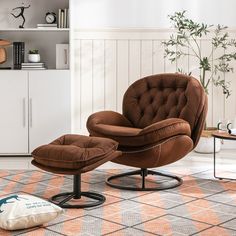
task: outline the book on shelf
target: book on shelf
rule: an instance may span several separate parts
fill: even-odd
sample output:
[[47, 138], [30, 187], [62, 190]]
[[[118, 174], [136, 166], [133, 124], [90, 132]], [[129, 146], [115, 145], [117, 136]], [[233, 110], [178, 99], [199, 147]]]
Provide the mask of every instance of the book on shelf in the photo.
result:
[[33, 63], [27, 62], [29, 63], [22, 63], [21, 65], [21, 69], [24, 70], [41, 70], [46, 69], [45, 64], [46, 63], [41, 62], [37, 63]]
[[56, 27], [37, 27], [37, 29], [43, 29], [47, 30], [54, 29], [59, 29]]
[[57, 28], [57, 24], [37, 24], [37, 28], [40, 29], [56, 29]]
[[63, 28], [67, 28], [67, 18], [68, 12], [67, 14], [67, 9], [64, 9], [64, 17]]
[[64, 26], [64, 10], [62, 10], [61, 13], [61, 23], [60, 28], [63, 28]]
[[61, 9], [59, 9], [58, 12], [58, 18], [57, 16], [58, 22], [58, 28], [62, 28], [60, 27], [61, 25]]
[[20, 68], [45, 68], [45, 66], [23, 66]]
[[37, 27], [57, 27], [57, 24], [37, 24]]
[[69, 9], [65, 8], [66, 9], [59, 9], [58, 12], [58, 28], [69, 28]]
[[20, 70], [45, 70], [48, 68], [44, 67], [38, 68], [30, 67], [24, 67]]
[[42, 66], [46, 63], [40, 62], [28, 62], [26, 63], [22, 63], [22, 66], [34, 66], [32, 65], [38, 66]]
[[21, 69], [21, 64], [24, 63], [25, 49], [25, 43], [23, 42], [13, 42], [13, 68], [16, 69]]

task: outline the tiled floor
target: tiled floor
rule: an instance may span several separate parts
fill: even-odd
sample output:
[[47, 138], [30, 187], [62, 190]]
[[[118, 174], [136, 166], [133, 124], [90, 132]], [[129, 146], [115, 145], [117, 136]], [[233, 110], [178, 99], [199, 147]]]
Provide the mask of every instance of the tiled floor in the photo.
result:
[[[0, 229], [0, 236], [16, 235], [33, 236], [57, 236], [62, 235], [75, 236], [79, 235], [84, 236], [108, 235], [112, 236], [171, 235], [182, 236], [186, 235], [213, 236], [217, 236], [236, 235], [236, 182], [230, 181], [220, 181], [213, 178], [212, 165], [203, 163], [192, 165], [183, 165], [175, 164], [165, 168], [167, 171], [181, 175], [184, 181], [183, 185], [177, 188], [164, 191], [154, 192], [136, 192], [113, 189], [105, 185], [104, 180], [109, 176], [115, 173], [123, 172], [124, 170], [115, 169], [97, 170], [84, 174], [82, 186], [83, 190], [96, 191], [104, 194], [107, 199], [103, 206], [87, 209], [74, 209], [66, 210], [64, 214], [46, 225], [27, 230], [8, 232]], [[12, 193], [25, 193], [32, 194], [46, 199], [51, 196], [60, 192], [67, 191], [72, 188], [72, 176], [64, 176], [54, 175], [38, 170], [16, 171], [14, 170], [2, 170], [0, 173], [0, 197]], [[129, 179], [130, 184], [136, 182], [136, 179]], [[150, 183], [153, 185], [153, 176]]]

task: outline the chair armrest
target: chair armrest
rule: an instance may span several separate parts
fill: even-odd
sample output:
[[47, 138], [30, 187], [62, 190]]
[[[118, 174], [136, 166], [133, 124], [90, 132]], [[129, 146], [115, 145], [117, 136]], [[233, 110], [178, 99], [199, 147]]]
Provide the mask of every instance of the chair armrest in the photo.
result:
[[104, 112], [97, 112], [90, 116], [87, 122], [87, 127], [89, 131], [91, 136], [105, 137], [113, 139], [117, 141], [121, 146], [128, 147], [138, 147], [155, 144], [172, 137], [179, 135], [186, 135], [191, 137], [191, 132], [189, 123], [184, 120], [180, 119], [174, 118], [167, 119], [153, 124], [142, 129], [132, 127], [131, 123], [123, 116], [121, 114], [114, 112], [106, 111]]
[[188, 122], [182, 119], [176, 118], [171, 118], [149, 125], [140, 131], [139, 135], [146, 135], [146, 138], [149, 140], [156, 140], [156, 141], [165, 139], [173, 136], [180, 135], [186, 135], [190, 137], [191, 137], [191, 130], [190, 126]]
[[[90, 134], [95, 136], [99, 133], [106, 135], [110, 135], [116, 133], [116, 131], [120, 133], [127, 133], [135, 131], [135, 132], [139, 132], [141, 130], [136, 131], [136, 129], [131, 127], [133, 127], [129, 120], [119, 113], [112, 111], [100, 111], [102, 112], [97, 112], [88, 117], [87, 124], [87, 128], [90, 133]], [[126, 130], [126, 127], [130, 128]], [[127, 134], [124, 135], [127, 136]]]

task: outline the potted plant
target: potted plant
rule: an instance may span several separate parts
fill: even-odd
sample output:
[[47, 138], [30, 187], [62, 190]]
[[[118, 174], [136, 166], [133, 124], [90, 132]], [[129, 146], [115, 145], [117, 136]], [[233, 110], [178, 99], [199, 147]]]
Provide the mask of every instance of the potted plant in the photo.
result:
[[[222, 77], [223, 73], [233, 72], [233, 68], [230, 64], [231, 60], [236, 60], [236, 50], [235, 53], [227, 53], [228, 49], [232, 47], [236, 49], [236, 41], [235, 39], [231, 39], [227, 31], [228, 27], [219, 25], [215, 26], [196, 22], [190, 19], [185, 16], [186, 11], [176, 12], [172, 15], [168, 16], [176, 32], [172, 34], [168, 40], [163, 42], [165, 49], [165, 55], [172, 63], [183, 57], [191, 56], [196, 58], [196, 65], [200, 70], [199, 79], [206, 93], [208, 94], [208, 89], [211, 82], [214, 86], [222, 88], [222, 92], [227, 99], [230, 95], [230, 83], [225, 81]], [[194, 151], [208, 153], [213, 153], [213, 139], [211, 135], [212, 131], [217, 128], [207, 127], [207, 123], [206, 125], [198, 145]], [[203, 38], [209, 40], [212, 46], [210, 52], [207, 56], [203, 56], [202, 53], [199, 40]], [[178, 65], [178, 72], [186, 74], [185, 68], [181, 68], [181, 65]], [[216, 146], [217, 151], [220, 151], [220, 139]], [[213, 55], [217, 55], [217, 57], [213, 59]], [[188, 72], [189, 76], [192, 72]]]
[[40, 57], [39, 50], [35, 49], [31, 50], [29, 50], [28, 57], [28, 61], [32, 63], [36, 63], [40, 62]]

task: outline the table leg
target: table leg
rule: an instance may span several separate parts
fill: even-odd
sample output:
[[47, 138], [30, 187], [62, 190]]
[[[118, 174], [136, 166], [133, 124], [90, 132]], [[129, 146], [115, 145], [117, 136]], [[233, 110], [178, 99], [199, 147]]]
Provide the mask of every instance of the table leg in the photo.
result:
[[216, 144], [216, 140], [215, 139], [217, 138], [214, 137], [214, 147], [213, 151], [214, 163], [214, 177], [217, 178], [216, 175], [216, 152], [215, 148]]
[[214, 162], [214, 178], [216, 178], [220, 180], [224, 180], [222, 179], [229, 180], [236, 180], [234, 179], [229, 178], [225, 177], [227, 178], [223, 177], [220, 177], [216, 176], [216, 139], [214, 136], [214, 148], [213, 152]]

